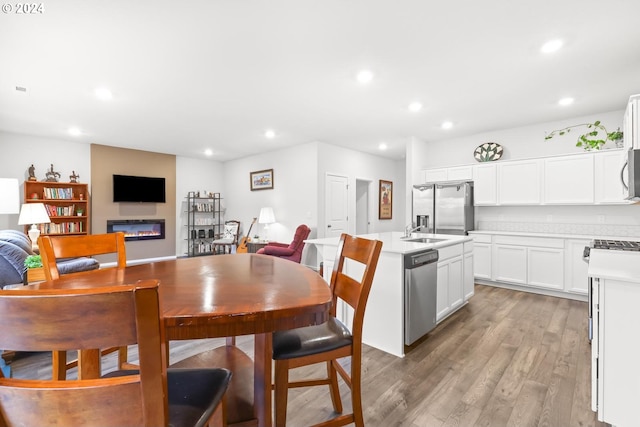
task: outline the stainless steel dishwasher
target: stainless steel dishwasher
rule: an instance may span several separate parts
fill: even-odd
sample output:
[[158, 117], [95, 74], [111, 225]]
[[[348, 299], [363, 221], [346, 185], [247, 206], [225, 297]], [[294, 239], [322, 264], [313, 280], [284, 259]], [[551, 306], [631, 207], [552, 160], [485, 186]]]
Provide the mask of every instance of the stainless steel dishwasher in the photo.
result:
[[410, 345], [430, 331], [436, 326], [437, 298], [437, 262], [439, 256], [437, 250], [430, 249], [423, 251], [404, 255], [405, 306], [405, 345]]

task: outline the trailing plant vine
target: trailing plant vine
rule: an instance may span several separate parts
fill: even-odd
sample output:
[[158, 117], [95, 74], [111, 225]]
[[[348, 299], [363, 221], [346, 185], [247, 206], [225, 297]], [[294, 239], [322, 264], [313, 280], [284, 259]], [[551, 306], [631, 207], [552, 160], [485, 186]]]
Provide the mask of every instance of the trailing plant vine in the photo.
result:
[[601, 124], [600, 120], [593, 123], [586, 123], [567, 127], [559, 130], [555, 130], [545, 136], [545, 140], [551, 139], [557, 135], [561, 136], [567, 134], [574, 128], [586, 126], [588, 131], [580, 135], [579, 136], [576, 145], [578, 147], [582, 147], [586, 150], [599, 150], [606, 142], [606, 141], [617, 132], [608, 133], [605, 127]]

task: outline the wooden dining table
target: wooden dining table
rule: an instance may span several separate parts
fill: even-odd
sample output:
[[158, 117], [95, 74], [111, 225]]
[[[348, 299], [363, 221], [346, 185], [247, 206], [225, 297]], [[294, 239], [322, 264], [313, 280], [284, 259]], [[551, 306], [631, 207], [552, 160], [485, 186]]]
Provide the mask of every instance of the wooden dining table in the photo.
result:
[[[28, 287], [40, 289], [58, 289], [81, 288], [129, 284], [145, 279], [159, 279], [160, 301], [168, 341], [254, 335], [253, 378], [253, 396], [254, 416], [257, 426], [272, 426], [271, 376], [272, 350], [271, 332], [323, 323], [327, 320], [331, 302], [331, 292], [327, 283], [316, 271], [296, 263], [267, 255], [249, 254], [230, 254], [178, 259], [127, 266], [126, 268], [109, 268], [65, 275], [56, 280], [37, 283]], [[87, 369], [95, 369], [95, 364], [87, 363]]]

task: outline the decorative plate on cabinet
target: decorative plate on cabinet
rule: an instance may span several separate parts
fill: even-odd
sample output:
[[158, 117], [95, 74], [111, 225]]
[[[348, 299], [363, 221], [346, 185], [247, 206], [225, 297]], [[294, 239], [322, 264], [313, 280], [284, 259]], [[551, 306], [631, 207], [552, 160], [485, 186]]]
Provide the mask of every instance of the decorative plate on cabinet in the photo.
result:
[[493, 161], [500, 159], [503, 153], [503, 149], [501, 145], [493, 142], [487, 142], [477, 147], [474, 152], [474, 157], [478, 162], [482, 162]]

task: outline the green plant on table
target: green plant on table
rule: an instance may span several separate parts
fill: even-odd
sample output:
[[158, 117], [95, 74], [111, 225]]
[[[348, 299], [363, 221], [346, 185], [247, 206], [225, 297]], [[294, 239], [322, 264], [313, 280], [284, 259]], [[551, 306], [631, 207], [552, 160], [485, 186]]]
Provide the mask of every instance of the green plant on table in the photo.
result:
[[41, 256], [42, 255], [31, 255], [27, 256], [24, 262], [24, 266], [28, 269], [34, 268], [38, 268], [43, 267]]
[[576, 146], [581, 147], [588, 151], [593, 150], [598, 150], [605, 144], [607, 140], [615, 141], [622, 138], [622, 132], [618, 131], [609, 133], [605, 127], [600, 121], [596, 121], [593, 123], [587, 123], [570, 126], [559, 130], [555, 130], [545, 136], [545, 140], [551, 139], [556, 135], [561, 136], [571, 132], [572, 129], [579, 127], [586, 127], [588, 131], [578, 136]]

